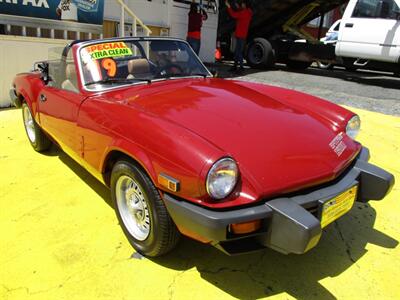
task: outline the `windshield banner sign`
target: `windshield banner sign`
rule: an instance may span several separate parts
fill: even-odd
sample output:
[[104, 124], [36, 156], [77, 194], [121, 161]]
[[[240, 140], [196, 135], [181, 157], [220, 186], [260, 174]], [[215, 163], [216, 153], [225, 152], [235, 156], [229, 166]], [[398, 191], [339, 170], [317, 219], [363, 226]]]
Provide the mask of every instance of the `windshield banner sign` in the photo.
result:
[[0, 14], [14, 15], [19, 16], [68, 21], [100, 25], [103, 23], [104, 7], [104, 0], [0, 0]]

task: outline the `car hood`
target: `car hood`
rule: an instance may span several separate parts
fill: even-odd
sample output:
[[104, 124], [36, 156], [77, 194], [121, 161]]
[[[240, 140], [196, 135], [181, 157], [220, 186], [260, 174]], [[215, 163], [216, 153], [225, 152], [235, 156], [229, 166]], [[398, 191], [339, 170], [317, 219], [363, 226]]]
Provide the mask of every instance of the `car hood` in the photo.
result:
[[[285, 102], [249, 87], [244, 82], [229, 80], [207, 79], [196, 80], [173, 80], [161, 83], [154, 83], [141, 89], [128, 89], [119, 95], [125, 103], [184, 127], [207, 140], [237, 161], [242, 175], [252, 186], [253, 191], [260, 196], [269, 196], [289, 192], [328, 181], [336, 177], [351, 161], [359, 151], [360, 145], [338, 131], [337, 127], [324, 116], [314, 113], [309, 109], [303, 111], [298, 106], [294, 107], [284, 104]], [[344, 145], [344, 150], [334, 152], [339, 141]], [[294, 97], [298, 97], [298, 102], [302, 101], [302, 95], [287, 91]]]

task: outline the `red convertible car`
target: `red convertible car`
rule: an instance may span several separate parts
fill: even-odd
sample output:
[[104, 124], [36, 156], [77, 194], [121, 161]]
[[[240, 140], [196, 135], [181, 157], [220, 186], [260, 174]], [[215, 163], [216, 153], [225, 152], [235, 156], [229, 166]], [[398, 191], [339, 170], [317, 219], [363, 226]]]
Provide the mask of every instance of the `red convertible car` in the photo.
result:
[[24, 124], [29, 141], [36, 151], [45, 151], [54, 143], [83, 166], [110, 189], [116, 213], [122, 228], [129, 241], [138, 252], [148, 256], [158, 256], [174, 249], [181, 234], [212, 245], [229, 254], [242, 253], [268, 247], [284, 253], [303, 253], [314, 247], [319, 241], [323, 228], [349, 211], [356, 201], [381, 200], [389, 192], [394, 183], [394, 176], [378, 167], [368, 163], [369, 151], [355, 140], [360, 126], [359, 117], [347, 109], [306, 94], [267, 85], [214, 78], [185, 41], [176, 39], [147, 37], [143, 38], [119, 38], [73, 42], [65, 47], [60, 59], [36, 63], [33, 72], [16, 75], [10, 94], [14, 105], [22, 108]]

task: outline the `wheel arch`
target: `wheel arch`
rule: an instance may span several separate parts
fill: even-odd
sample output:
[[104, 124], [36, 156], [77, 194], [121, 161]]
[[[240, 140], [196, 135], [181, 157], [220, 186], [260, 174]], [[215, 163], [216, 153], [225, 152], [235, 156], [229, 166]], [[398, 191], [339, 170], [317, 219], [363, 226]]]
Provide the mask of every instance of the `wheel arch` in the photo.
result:
[[124, 150], [120, 148], [113, 148], [108, 151], [103, 160], [102, 169], [103, 180], [106, 185], [110, 188], [112, 170], [114, 166], [118, 161], [123, 159], [127, 160], [131, 162], [141, 169], [152, 181], [155, 186], [157, 186], [156, 178], [156, 174], [150, 160], [144, 153], [141, 153], [135, 157], [131, 154]]
[[41, 124], [40, 119], [38, 108], [38, 106], [36, 102], [32, 100], [32, 99], [27, 91], [23, 88], [18, 89], [18, 86], [16, 86], [15, 89], [16, 94], [20, 102], [21, 106], [22, 106], [23, 103], [26, 103], [28, 106], [35, 121], [39, 124]]

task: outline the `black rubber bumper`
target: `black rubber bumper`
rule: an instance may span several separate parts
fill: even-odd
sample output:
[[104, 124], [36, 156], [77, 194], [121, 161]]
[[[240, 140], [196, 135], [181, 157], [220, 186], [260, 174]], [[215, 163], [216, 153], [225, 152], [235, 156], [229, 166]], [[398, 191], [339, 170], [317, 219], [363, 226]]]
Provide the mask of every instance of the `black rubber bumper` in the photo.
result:
[[[215, 246], [228, 254], [236, 254], [248, 252], [267, 247], [272, 248], [282, 253], [294, 253], [299, 254], [304, 253], [317, 245], [322, 232], [319, 212], [322, 204], [358, 184], [357, 201], [366, 202], [370, 200], [381, 200], [389, 193], [394, 183], [394, 176], [386, 171], [367, 162], [369, 158], [369, 152], [367, 148], [363, 148], [356, 160], [348, 170], [332, 183], [305, 193], [289, 197], [276, 198], [255, 206], [225, 211], [212, 210], [198, 206], [183, 200], [177, 199], [167, 194], [164, 195], [165, 204], [172, 218], [179, 228], [183, 228], [209, 241]], [[230, 224], [246, 222], [260, 219], [262, 223], [261, 229], [254, 233], [242, 235], [235, 235], [229, 231]]]

